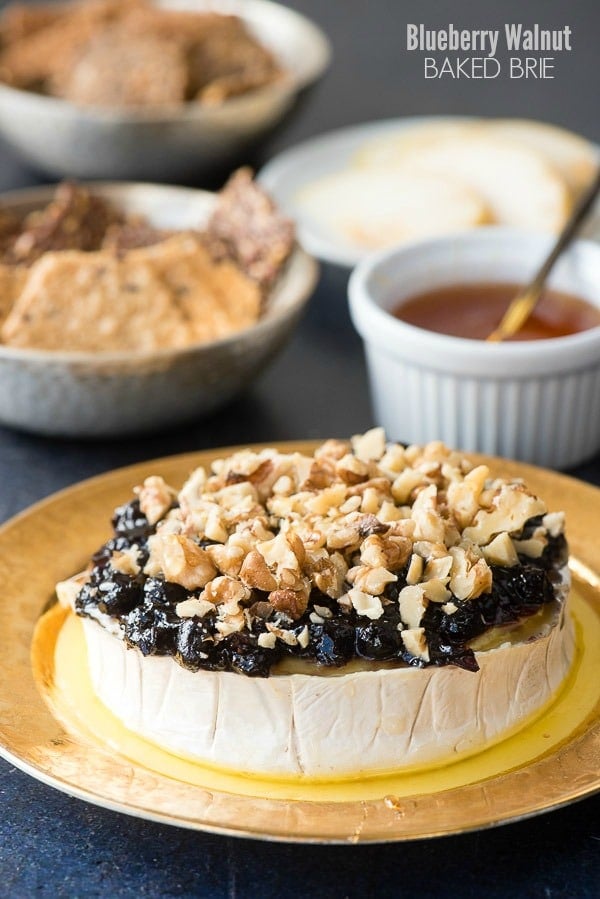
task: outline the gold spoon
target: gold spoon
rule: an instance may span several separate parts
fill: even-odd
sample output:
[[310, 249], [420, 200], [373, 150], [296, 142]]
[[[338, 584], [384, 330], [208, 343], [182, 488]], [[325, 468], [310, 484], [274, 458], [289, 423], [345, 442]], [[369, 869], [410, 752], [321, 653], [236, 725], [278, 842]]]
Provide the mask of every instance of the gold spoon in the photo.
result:
[[489, 342], [499, 342], [508, 338], [517, 333], [529, 317], [540, 298], [547, 278], [557, 259], [576, 234], [587, 215], [600, 190], [600, 169], [590, 187], [581, 198], [557, 239], [551, 251], [528, 286], [521, 291], [510, 303], [497, 328], [485, 339]]

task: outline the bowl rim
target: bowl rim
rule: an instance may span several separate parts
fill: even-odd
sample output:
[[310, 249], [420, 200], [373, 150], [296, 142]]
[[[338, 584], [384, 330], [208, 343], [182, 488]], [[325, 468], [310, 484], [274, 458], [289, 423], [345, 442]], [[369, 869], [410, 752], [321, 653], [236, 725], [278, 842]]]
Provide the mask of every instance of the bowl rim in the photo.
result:
[[[426, 362], [436, 368], [446, 368], [438, 360], [444, 355], [455, 369], [463, 369], [465, 374], [475, 369], [484, 376], [496, 376], [493, 365], [523, 362], [557, 362], [570, 358], [574, 370], [590, 365], [592, 352], [600, 347], [600, 325], [571, 335], [543, 340], [531, 340], [491, 343], [481, 340], [437, 333], [405, 322], [383, 308], [372, 289], [373, 281], [384, 266], [392, 260], [411, 256], [416, 250], [427, 251], [452, 245], [469, 243], [482, 246], [529, 242], [538, 246], [541, 250], [553, 240], [553, 235], [514, 227], [502, 226], [488, 226], [458, 233], [406, 243], [382, 250], [370, 255], [356, 266], [349, 279], [348, 290], [349, 306], [354, 325], [365, 342], [370, 342], [388, 351], [397, 358], [423, 359], [425, 353], [432, 353]], [[581, 238], [574, 241], [564, 255], [577, 251], [596, 255], [600, 271], [600, 243]], [[514, 369], [505, 373], [507, 377], [516, 374]], [[600, 364], [600, 353], [596, 353], [596, 364]], [[401, 341], [402, 353], [397, 352]]]
[[[251, 336], [259, 336], [269, 331], [270, 326], [291, 318], [308, 302], [316, 286], [320, 270], [317, 260], [306, 252], [297, 240], [276, 287], [284, 283], [294, 264], [304, 266], [304, 277], [299, 283], [296, 296], [283, 308], [278, 308], [276, 303], [251, 326], [214, 341], [193, 343], [182, 347], [167, 347], [150, 350], [130, 351], [75, 351], [12, 347], [6, 346], [0, 342], [0, 361], [8, 360], [28, 363], [86, 365], [89, 369], [114, 364], [130, 366], [196, 354], [200, 351], [215, 351], [229, 347]], [[140, 192], [149, 189], [157, 193], [187, 195], [205, 199], [211, 203], [215, 201], [216, 193], [198, 188], [148, 182], [122, 181], [78, 181], [77, 183], [100, 195], [111, 193], [127, 193], [133, 188]], [[58, 183], [51, 183], [38, 186], [12, 190], [0, 193], [0, 206], [10, 208], [11, 202], [14, 206], [48, 201], [53, 195]]]
[[[0, 80], [0, 102], [3, 95], [22, 103], [43, 105], [47, 111], [53, 109], [59, 113], [77, 113], [87, 120], [105, 124], [154, 124], [214, 120], [243, 112], [245, 108], [255, 104], [257, 98], [292, 96], [318, 80], [329, 67], [333, 54], [331, 42], [322, 28], [310, 18], [299, 12], [273, 0], [245, 0], [222, 12], [237, 15], [246, 22], [253, 23], [253, 11], [266, 19], [274, 13], [303, 29], [311, 42], [315, 52], [312, 64], [305, 67], [303, 71], [285, 70], [280, 80], [251, 90], [241, 95], [232, 97], [215, 106], [204, 106], [199, 102], [187, 101], [177, 107], [155, 108], [81, 105], [59, 97], [15, 87]], [[176, 10], [189, 8], [183, 3], [155, 0], [155, 5]], [[199, 12], [212, 9], [211, 0], [206, 0]]]

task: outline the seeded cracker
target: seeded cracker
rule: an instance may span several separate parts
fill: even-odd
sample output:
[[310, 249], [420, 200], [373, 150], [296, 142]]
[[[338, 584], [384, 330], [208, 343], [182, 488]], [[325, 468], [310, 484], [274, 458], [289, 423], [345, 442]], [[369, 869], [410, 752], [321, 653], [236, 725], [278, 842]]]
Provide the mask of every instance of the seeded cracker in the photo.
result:
[[64, 15], [64, 4], [49, 4], [35, 5], [13, 4], [4, 9], [0, 30], [0, 38], [4, 46], [30, 36], [41, 29], [54, 24]]
[[22, 224], [20, 219], [9, 211], [5, 210], [0, 207], [0, 254], [3, 254], [13, 241], [22, 228]]
[[0, 264], [0, 327], [8, 315], [26, 280], [27, 276], [26, 270], [22, 267], [8, 266]]
[[123, 258], [107, 251], [90, 254], [73, 251], [46, 254], [31, 269], [26, 283], [0, 333], [6, 345], [54, 350], [109, 351], [133, 351], [172, 348], [219, 339], [253, 324], [259, 316], [261, 297], [257, 286], [228, 262], [215, 265], [197, 239], [189, 235], [178, 235], [155, 246], [131, 251]]
[[164, 229], [158, 229], [141, 217], [135, 218], [133, 217], [124, 222], [111, 224], [107, 229], [102, 242], [102, 249], [108, 249], [119, 253], [123, 253], [129, 250], [154, 245], [173, 236], [174, 232]]
[[187, 67], [184, 53], [177, 43], [166, 41], [150, 36], [131, 36], [124, 27], [116, 26], [102, 32], [90, 40], [82, 49], [72, 68], [57, 73], [52, 82], [53, 93], [75, 103], [102, 106], [168, 106], [179, 105], [184, 101], [187, 87]]
[[277, 80], [282, 74], [273, 55], [250, 36], [240, 20], [228, 16], [221, 26], [213, 31], [212, 35], [196, 43], [189, 53], [190, 81], [190, 90], [197, 99], [208, 104], [217, 104], [232, 96], [239, 95]]
[[10, 264], [30, 265], [46, 252], [66, 249], [91, 251], [100, 248], [107, 228], [112, 224], [123, 221], [123, 216], [103, 199], [92, 194], [86, 188], [70, 183], [63, 183], [58, 186], [53, 201], [42, 209], [29, 214], [15, 235], [13, 223], [11, 239], [4, 243], [3, 261]]
[[293, 249], [294, 241], [294, 224], [281, 215], [268, 195], [253, 182], [251, 169], [245, 168], [234, 173], [218, 196], [216, 207], [209, 221], [205, 240], [214, 259], [230, 258], [237, 263], [242, 270], [265, 289], [274, 282]]
[[200, 14], [186, 11], [164, 10], [141, 5], [124, 18], [123, 25], [131, 36], [150, 35], [163, 40], [175, 42], [185, 51], [188, 67], [188, 100], [198, 99], [204, 102], [218, 102], [234, 94], [239, 94], [272, 81], [281, 76], [281, 70], [273, 55], [249, 34], [243, 22], [237, 16], [209, 13]]
[[53, 79], [60, 79], [62, 73], [68, 72], [76, 55], [103, 26], [137, 4], [137, 0], [93, 0], [85, 3], [65, 4], [60, 15], [50, 16], [46, 25], [42, 26], [43, 13], [38, 16], [38, 27], [28, 28], [26, 24], [21, 39], [15, 39], [13, 29], [13, 40], [9, 43], [11, 9], [2, 15], [2, 29], [8, 15], [8, 32], [3, 32], [5, 49], [0, 55], [0, 78], [16, 87], [50, 93]]

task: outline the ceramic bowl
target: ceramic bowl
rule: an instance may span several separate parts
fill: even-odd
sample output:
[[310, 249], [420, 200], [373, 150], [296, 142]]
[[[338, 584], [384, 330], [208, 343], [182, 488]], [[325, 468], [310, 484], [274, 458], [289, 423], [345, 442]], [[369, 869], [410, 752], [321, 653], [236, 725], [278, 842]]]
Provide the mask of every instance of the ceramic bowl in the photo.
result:
[[308, 19], [282, 5], [264, 0], [231, 0], [219, 3], [201, 0], [160, 0], [155, 4], [163, 8], [200, 10], [209, 9], [238, 14], [263, 44], [273, 50], [289, 74], [282, 82], [252, 91], [211, 108], [190, 102], [174, 111], [139, 110], [84, 107], [60, 99], [0, 85], [0, 132], [22, 157], [39, 169], [60, 177], [181, 181], [231, 166], [247, 148], [264, 136], [291, 110], [302, 91], [322, 75], [330, 60], [330, 45], [324, 33]]
[[[212, 411], [243, 390], [282, 348], [294, 327], [317, 282], [318, 268], [314, 260], [297, 246], [268, 302], [267, 310], [256, 325], [224, 339], [186, 348], [134, 353], [57, 352], [0, 346], [0, 423], [27, 431], [53, 436], [90, 437], [122, 436], [167, 427]], [[126, 211], [145, 215], [152, 223], [165, 228], [196, 227], [205, 221], [214, 202], [214, 194], [191, 189], [129, 183], [125, 184], [94, 184], [92, 190]], [[0, 199], [4, 207], [22, 214], [45, 205], [53, 195], [55, 189], [46, 187], [4, 194]]]
[[[552, 238], [514, 229], [488, 228], [388, 250], [368, 258], [354, 271], [349, 284], [350, 309], [354, 324], [364, 340], [375, 414], [392, 439], [420, 443], [439, 438], [455, 448], [518, 459], [553, 468], [572, 467], [600, 451], [600, 327], [566, 337], [534, 341], [492, 343], [447, 336], [409, 325], [390, 314], [393, 308], [419, 293], [454, 283], [527, 282], [550, 247]], [[562, 256], [549, 279], [549, 286], [582, 298], [600, 307], [600, 245], [579, 240]]]

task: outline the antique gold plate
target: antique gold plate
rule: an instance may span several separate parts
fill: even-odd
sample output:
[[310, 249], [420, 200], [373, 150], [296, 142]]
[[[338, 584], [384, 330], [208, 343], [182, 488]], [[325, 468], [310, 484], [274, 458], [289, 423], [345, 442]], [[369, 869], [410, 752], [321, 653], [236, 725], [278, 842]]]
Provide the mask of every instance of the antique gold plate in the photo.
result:
[[[501, 761], [493, 774], [458, 787], [402, 796], [397, 790], [391, 797], [383, 785], [379, 796], [372, 779], [361, 797], [360, 784], [354, 784], [347, 800], [333, 801], [325, 789], [322, 796], [290, 799], [251, 794], [247, 784], [243, 792], [213, 788], [212, 783], [189, 783], [146, 769], [57, 721], [44, 701], [33, 676], [30, 654], [33, 633], [41, 612], [53, 599], [55, 582], [83, 568], [91, 554], [107, 537], [112, 509], [130, 497], [132, 486], [156, 472], [177, 486], [196, 465], [207, 464], [230, 449], [183, 455], [139, 464], [96, 477], [52, 496], [12, 519], [0, 529], [0, 616], [0, 755], [44, 783], [104, 807], [166, 823], [225, 834], [288, 841], [354, 843], [414, 839], [467, 831], [527, 817], [574, 801], [600, 790], [600, 685], [590, 687], [592, 702], [559, 744], [553, 743], [550, 750], [510, 770]], [[595, 626], [580, 646], [587, 667], [600, 664], [600, 564], [595, 543], [600, 527], [600, 490], [573, 479], [520, 463], [484, 459], [497, 474], [524, 478], [552, 509], [565, 509], [578, 604]], [[311, 451], [315, 443], [279, 444], [279, 449]]]

